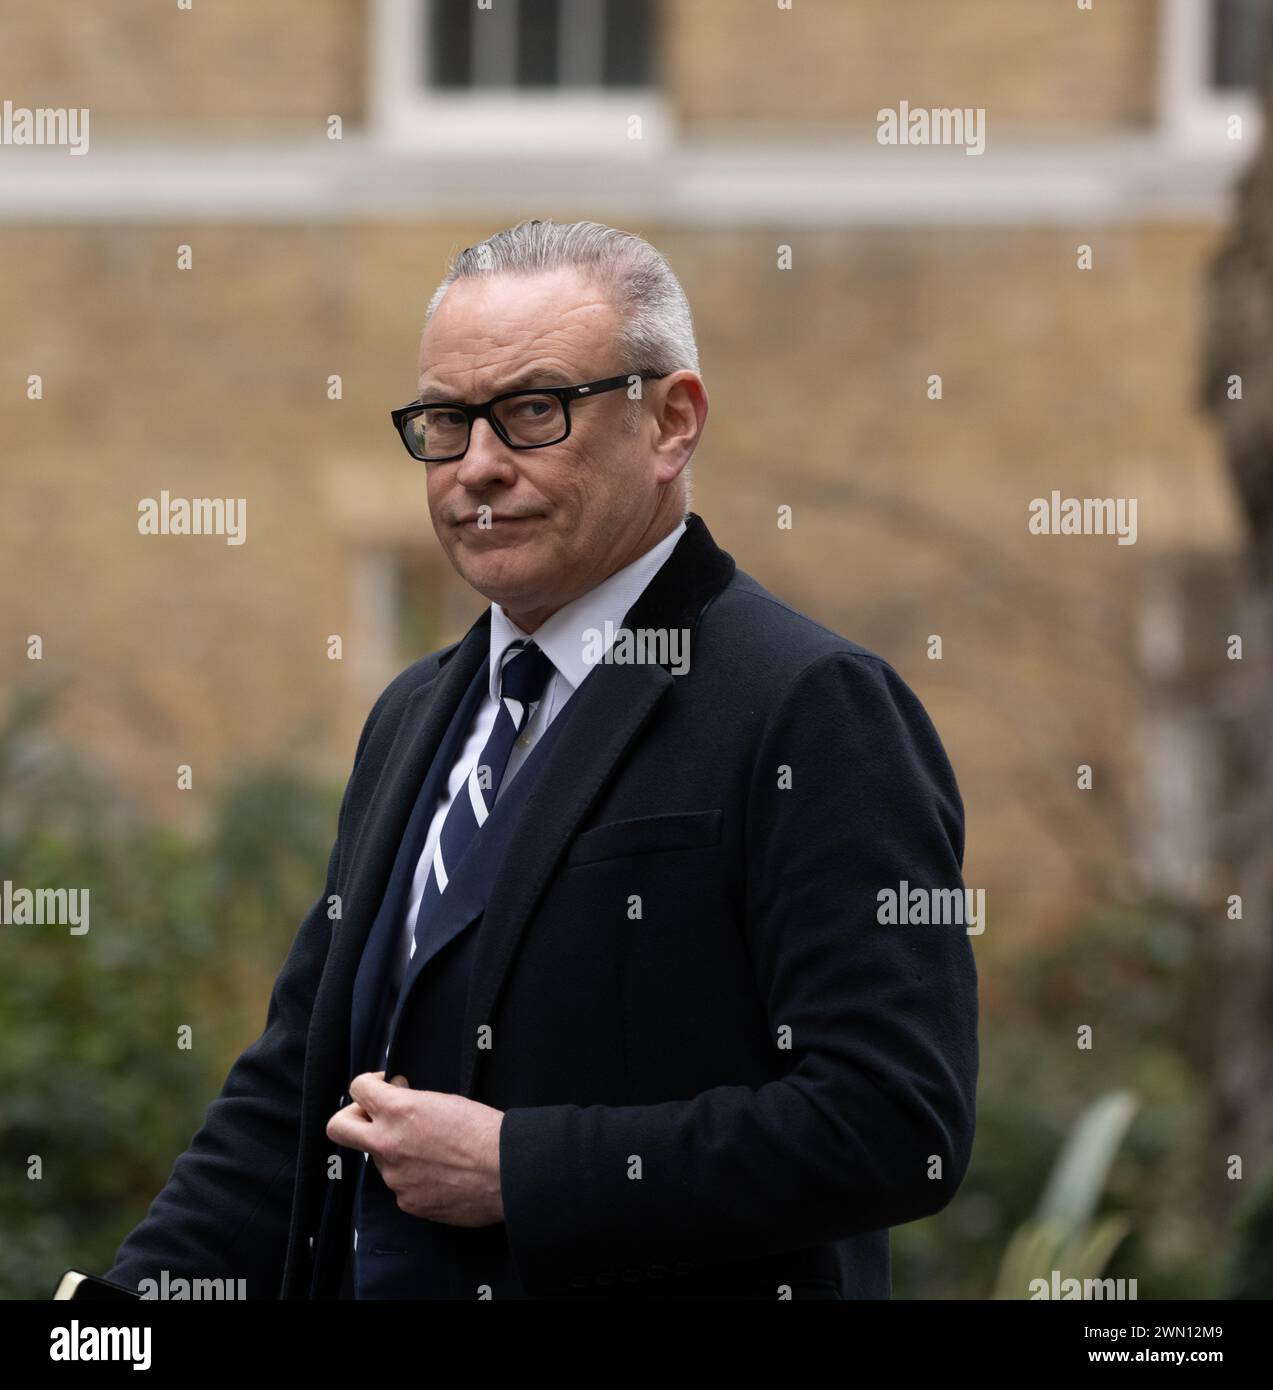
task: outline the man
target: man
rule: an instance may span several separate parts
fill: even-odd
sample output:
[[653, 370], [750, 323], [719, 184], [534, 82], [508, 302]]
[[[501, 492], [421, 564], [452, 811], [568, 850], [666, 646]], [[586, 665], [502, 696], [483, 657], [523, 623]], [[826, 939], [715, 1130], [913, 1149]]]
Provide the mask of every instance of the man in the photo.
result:
[[243, 1277], [253, 1297], [682, 1299], [889, 1297], [888, 1228], [941, 1210], [961, 1183], [972, 1147], [977, 1061], [975, 965], [963, 925], [889, 925], [881, 894], [962, 889], [963, 807], [944, 749], [917, 698], [886, 662], [792, 609], [735, 566], [688, 505], [687, 470], [708, 414], [687, 301], [664, 258], [642, 239], [599, 224], [523, 223], [458, 256], [433, 299], [420, 345], [419, 399], [393, 416], [426, 477], [431, 521], [454, 568], [492, 603], [462, 640], [404, 670], [377, 700], [360, 738], [323, 893], [304, 921], [272, 994], [265, 1032], [237, 1061], [203, 1125], [108, 1276], [134, 1286], [144, 1276]]

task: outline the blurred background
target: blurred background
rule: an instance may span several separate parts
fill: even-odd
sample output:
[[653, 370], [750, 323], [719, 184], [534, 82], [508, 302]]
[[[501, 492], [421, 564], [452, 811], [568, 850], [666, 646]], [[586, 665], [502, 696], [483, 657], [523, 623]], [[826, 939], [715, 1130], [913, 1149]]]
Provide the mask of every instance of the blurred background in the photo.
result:
[[[923, 699], [948, 749], [967, 805], [966, 883], [986, 891], [978, 1140], [969, 1177], [947, 1211], [893, 1232], [895, 1298], [1024, 1298], [1037, 1275], [1135, 1277], [1140, 1298], [1273, 1296], [1273, 599], [1273, 160], [1262, 138], [1270, 83], [1263, 0], [793, 0], [287, 0], [178, 4], [0, 0], [0, 97], [16, 105], [90, 109], [90, 151], [0, 144], [0, 876], [22, 886], [89, 886], [92, 928], [0, 927], [0, 1297], [45, 1297], [66, 1265], [101, 1272], [163, 1183], [237, 1054], [261, 1032], [271, 983], [322, 881], [342, 787], [370, 704], [404, 665], [461, 635], [486, 605], [451, 572], [428, 522], [424, 474], [394, 436], [387, 412], [414, 397], [417, 335], [449, 255], [525, 217], [598, 220], [639, 232], [666, 253], [692, 303], [712, 413], [696, 459], [694, 508], [741, 567], [795, 606], [890, 660]], [[247, 541], [138, 534], [138, 502], [161, 495], [248, 498]], [[985, 150], [879, 143], [877, 113], [901, 104], [984, 111]], [[1137, 499], [1137, 537], [1031, 535], [1029, 504], [1052, 495]]]

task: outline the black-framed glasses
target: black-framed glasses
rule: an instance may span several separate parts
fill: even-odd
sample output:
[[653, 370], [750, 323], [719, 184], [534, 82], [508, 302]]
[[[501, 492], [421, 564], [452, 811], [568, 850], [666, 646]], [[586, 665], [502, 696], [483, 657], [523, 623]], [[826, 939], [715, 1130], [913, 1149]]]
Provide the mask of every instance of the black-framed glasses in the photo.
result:
[[571, 433], [571, 403], [629, 385], [634, 380], [660, 379], [667, 374], [627, 373], [577, 385], [558, 387], [549, 386], [506, 392], [478, 405], [447, 401], [417, 401], [391, 412], [392, 421], [409, 453], [420, 461], [439, 462], [460, 459], [468, 450], [473, 420], [486, 419], [500, 439], [512, 449], [536, 449], [559, 443]]

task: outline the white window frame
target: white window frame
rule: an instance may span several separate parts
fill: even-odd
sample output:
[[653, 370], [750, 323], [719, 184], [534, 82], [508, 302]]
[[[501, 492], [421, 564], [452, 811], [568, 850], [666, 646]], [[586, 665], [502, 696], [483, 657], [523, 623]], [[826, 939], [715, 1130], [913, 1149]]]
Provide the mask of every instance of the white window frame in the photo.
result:
[[[654, 87], [569, 89], [501, 94], [487, 89], [464, 92], [430, 90], [425, 81], [428, 0], [374, 0], [370, 46], [369, 117], [374, 139], [387, 146], [440, 155], [491, 156], [613, 152], [620, 141], [628, 143], [636, 155], [657, 153], [671, 140], [670, 110], [663, 95]], [[640, 117], [640, 138], [630, 136], [632, 117]], [[497, 5], [515, 0], [493, 0]]]
[[[1263, 121], [1255, 95], [1239, 91], [1226, 92], [1215, 87], [1210, 80], [1215, 11], [1213, 0], [1161, 0], [1158, 101], [1159, 127], [1166, 140], [1182, 153], [1217, 157], [1228, 156], [1237, 162], [1247, 157], [1259, 143]], [[1228, 132], [1229, 119], [1235, 115], [1242, 117], [1242, 139], [1231, 139]]]

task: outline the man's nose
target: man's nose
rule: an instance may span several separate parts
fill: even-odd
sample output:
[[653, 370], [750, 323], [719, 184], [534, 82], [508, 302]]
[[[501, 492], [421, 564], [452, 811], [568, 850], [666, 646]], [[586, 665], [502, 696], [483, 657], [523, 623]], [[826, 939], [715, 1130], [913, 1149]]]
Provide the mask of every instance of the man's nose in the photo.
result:
[[509, 477], [516, 473], [510, 449], [498, 435], [488, 420], [478, 419], [472, 422], [468, 448], [459, 465], [457, 480], [465, 487], [479, 488], [481, 484], [494, 478]]

